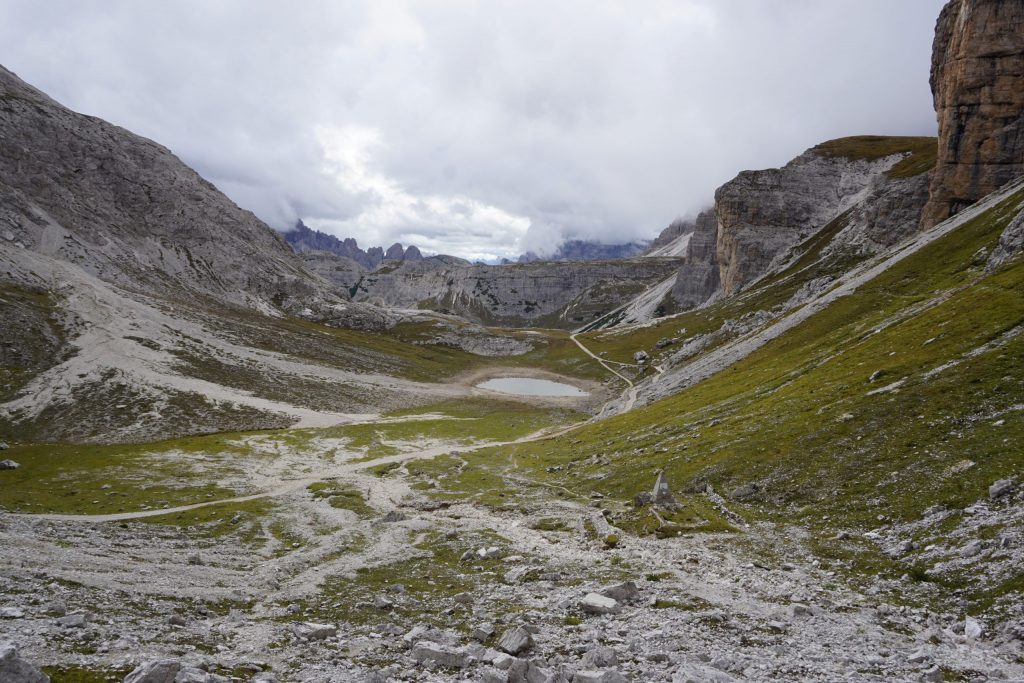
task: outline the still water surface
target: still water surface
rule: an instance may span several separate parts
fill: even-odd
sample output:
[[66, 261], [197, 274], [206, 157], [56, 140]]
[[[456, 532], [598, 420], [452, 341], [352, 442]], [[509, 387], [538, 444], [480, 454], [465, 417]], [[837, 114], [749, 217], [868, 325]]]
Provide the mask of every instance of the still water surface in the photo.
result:
[[537, 396], [576, 397], [589, 395], [573, 385], [541, 379], [516, 377], [505, 377], [491, 379], [476, 385], [480, 388], [503, 393], [520, 395]]

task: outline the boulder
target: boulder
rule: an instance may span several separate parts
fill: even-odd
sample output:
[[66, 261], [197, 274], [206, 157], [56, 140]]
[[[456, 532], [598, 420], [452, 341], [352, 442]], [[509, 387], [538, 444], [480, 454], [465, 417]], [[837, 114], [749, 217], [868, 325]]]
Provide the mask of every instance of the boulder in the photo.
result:
[[626, 683], [627, 680], [621, 672], [613, 669], [603, 671], [599, 670], [591, 670], [577, 671], [572, 679], [572, 683]]
[[126, 676], [123, 683], [173, 683], [182, 667], [180, 662], [168, 659], [145, 662]]
[[15, 644], [4, 640], [0, 645], [0, 680], [4, 683], [50, 683], [50, 678], [42, 672], [39, 668], [20, 657]]
[[468, 663], [468, 657], [463, 653], [448, 647], [428, 641], [420, 641], [413, 646], [411, 656], [415, 661], [423, 663], [432, 663], [438, 666], [450, 668], [465, 668]]
[[640, 597], [640, 593], [639, 589], [634, 581], [630, 580], [623, 582], [608, 586], [600, 590], [599, 593], [618, 602], [632, 602], [636, 600]]
[[292, 625], [291, 629], [294, 634], [301, 639], [313, 641], [325, 640], [337, 634], [337, 629], [334, 625], [328, 624], [321, 624], [310, 622], [302, 622]]
[[992, 500], [996, 500], [1011, 493], [1013, 489], [1013, 482], [1009, 479], [1002, 479], [994, 482], [989, 488], [989, 498]]
[[0, 460], [0, 470], [13, 470], [19, 468], [21, 464], [9, 459]]
[[615, 614], [621, 611], [621, 607], [617, 600], [594, 592], [586, 594], [579, 602], [578, 606], [584, 613], [601, 615], [608, 614]]
[[582, 662], [582, 666], [586, 669], [604, 669], [616, 666], [618, 663], [618, 658], [615, 650], [607, 646], [597, 645], [586, 652], [583, 657]]
[[508, 683], [548, 683], [551, 679], [550, 673], [542, 668], [534, 662], [528, 659], [522, 658], [516, 658], [512, 662], [507, 671], [508, 679]]
[[498, 649], [511, 655], [518, 655], [530, 650], [534, 644], [532, 636], [523, 626], [518, 626], [505, 632], [499, 640], [496, 646]]

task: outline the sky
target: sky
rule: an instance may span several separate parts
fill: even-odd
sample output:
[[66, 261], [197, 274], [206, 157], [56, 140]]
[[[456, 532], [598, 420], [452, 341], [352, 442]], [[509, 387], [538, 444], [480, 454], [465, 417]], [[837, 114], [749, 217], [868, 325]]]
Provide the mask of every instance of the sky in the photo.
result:
[[74, 110], [95, 115], [162, 143], [237, 202], [280, 231], [301, 219], [310, 226], [366, 245], [415, 244], [424, 251], [492, 261], [530, 251], [548, 255], [566, 238], [618, 243], [652, 238], [675, 218], [691, 216], [712, 203], [714, 190], [742, 170], [779, 166], [820, 141], [855, 134], [933, 135], [936, 127], [928, 83], [932, 35], [942, 0], [425, 0], [174, 0], [0, 0], [0, 63]]

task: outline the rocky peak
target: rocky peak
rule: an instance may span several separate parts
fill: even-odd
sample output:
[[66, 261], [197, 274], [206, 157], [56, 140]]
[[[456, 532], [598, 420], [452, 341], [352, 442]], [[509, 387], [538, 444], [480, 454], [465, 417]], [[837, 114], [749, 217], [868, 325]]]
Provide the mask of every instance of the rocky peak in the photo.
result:
[[938, 162], [931, 183], [929, 200], [922, 214], [921, 227], [928, 229], [1024, 173], [1024, 0], [950, 0], [942, 10], [936, 25], [930, 78], [939, 129]]

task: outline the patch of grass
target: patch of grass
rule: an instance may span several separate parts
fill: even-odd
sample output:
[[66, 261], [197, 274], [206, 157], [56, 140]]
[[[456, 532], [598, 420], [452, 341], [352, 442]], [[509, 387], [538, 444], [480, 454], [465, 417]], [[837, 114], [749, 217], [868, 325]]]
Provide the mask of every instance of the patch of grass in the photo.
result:
[[92, 668], [76, 666], [42, 666], [42, 671], [49, 676], [52, 683], [109, 683], [120, 682], [132, 670], [128, 668]]
[[3, 455], [20, 463], [21, 468], [0, 472], [0, 508], [13, 512], [84, 514], [105, 514], [177, 506], [236, 496], [239, 492], [212, 484], [213, 471], [221, 475], [236, 471], [242, 458], [251, 454], [241, 441], [242, 434], [219, 434], [177, 439], [148, 444], [93, 445], [81, 444], [14, 444]]
[[[844, 526], [871, 529], [882, 513], [890, 521], [913, 521], [935, 503], [957, 510], [987, 495], [987, 485], [1018, 470], [1019, 443], [1024, 441], [1024, 414], [1017, 407], [1024, 396], [1024, 336], [1003, 336], [1024, 324], [1024, 262], [1016, 261], [986, 275], [971, 259], [979, 249], [992, 247], [1007, 223], [1024, 205], [1023, 191], [910, 256], [860, 288], [723, 371], [681, 393], [635, 411], [583, 426], [564, 436], [467, 455], [470, 462], [511, 463], [536, 481], [556, 483], [581, 494], [595, 489], [611, 499], [628, 500], [650, 486], [658, 469], [664, 469], [677, 492], [699, 489], [709, 482], [722, 492], [755, 480], [763, 485], [754, 514], [815, 529], [827, 525], [826, 519], [842, 519]], [[878, 554], [859, 550], [855, 558], [836, 548], [837, 558], [853, 571], [901, 576], [909, 567]], [[966, 473], [948, 474], [967, 452], [976, 464]], [[615, 523], [642, 534], [628, 517]], [[885, 379], [871, 383], [868, 377], [881, 370]], [[898, 380], [903, 384], [882, 392], [874, 391]]]
[[349, 486], [345, 486], [335, 482], [316, 482], [307, 487], [315, 499], [326, 499], [332, 507], [349, 510], [364, 518], [369, 518], [375, 515], [375, 510], [367, 504], [361, 492]]
[[931, 170], [934, 166], [937, 155], [937, 139], [933, 137], [869, 136], [852, 136], [829, 141], [816, 146], [814, 150], [826, 156], [841, 157], [857, 160], [874, 160], [901, 153], [910, 155], [897, 163], [889, 172], [890, 177], [899, 178], [912, 177]]
[[543, 518], [531, 524], [531, 528], [542, 531], [549, 531], [568, 532], [572, 530], [572, 527], [563, 520], [555, 518]]

